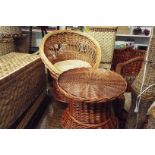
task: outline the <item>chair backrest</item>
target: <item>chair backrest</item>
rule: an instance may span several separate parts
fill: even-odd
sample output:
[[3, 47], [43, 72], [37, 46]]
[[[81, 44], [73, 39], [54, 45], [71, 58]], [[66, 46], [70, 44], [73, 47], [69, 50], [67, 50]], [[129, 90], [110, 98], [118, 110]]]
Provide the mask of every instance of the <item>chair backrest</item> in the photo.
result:
[[[141, 50], [130, 48], [124, 48], [122, 49], [115, 49], [113, 55], [111, 70], [116, 70], [116, 68], [117, 64], [122, 63], [134, 58], [141, 56], [145, 56], [146, 51], [145, 50]], [[131, 64], [130, 64], [125, 67], [129, 66], [129, 68]], [[135, 68], [136, 70], [136, 66], [132, 66]], [[130, 72], [127, 73], [131, 74]], [[137, 70], [139, 70], [138, 68]], [[134, 72], [135, 74], [135, 71]]]
[[144, 58], [144, 56], [140, 56], [136, 57], [122, 63], [118, 63], [116, 67], [116, 70], [115, 71], [123, 76], [126, 80], [128, 85], [127, 90], [128, 91], [132, 91], [131, 86], [131, 85], [140, 71], [141, 68], [143, 64]]
[[109, 68], [107, 69], [110, 69], [113, 55], [113, 53], [115, 45], [115, 39], [116, 35], [117, 27], [109, 27], [105, 26], [101, 27], [99, 26], [97, 27], [90, 27], [88, 33], [88, 34], [92, 36], [99, 42], [101, 49], [101, 67], [106, 68], [107, 64], [108, 64]]
[[76, 60], [74, 59], [82, 60], [88, 62], [95, 70], [99, 66], [101, 58], [101, 50], [99, 45], [97, 41], [92, 37], [82, 32], [73, 31], [69, 30], [56, 30], [52, 32], [51, 32], [44, 36], [44, 37], [40, 45], [40, 55], [42, 60], [46, 66], [49, 70], [53, 78], [57, 79], [59, 75], [58, 69], [54, 67], [54, 63], [66, 60]]

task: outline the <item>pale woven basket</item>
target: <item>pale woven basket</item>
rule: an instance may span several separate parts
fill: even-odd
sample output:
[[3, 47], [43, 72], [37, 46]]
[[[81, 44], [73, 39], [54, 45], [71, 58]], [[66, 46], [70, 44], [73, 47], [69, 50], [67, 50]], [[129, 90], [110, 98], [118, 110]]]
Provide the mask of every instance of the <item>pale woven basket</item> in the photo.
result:
[[45, 79], [45, 75], [44, 66], [41, 61], [38, 55], [33, 55], [22, 53], [10, 53], [0, 57], [0, 110], [0, 128], [10, 128], [10, 127], [23, 113], [32, 104], [45, 88], [46, 84]]
[[15, 47], [13, 38], [0, 38], [0, 56], [4, 55], [11, 52], [15, 51]]
[[21, 27], [19, 26], [0, 26], [0, 36], [5, 37], [18, 37], [22, 35]]
[[[100, 67], [102, 68], [110, 69], [111, 67], [111, 66], [113, 55], [115, 43], [115, 39], [117, 28], [118, 27], [90, 27], [88, 32], [87, 33], [92, 36], [99, 42], [101, 49], [101, 63]], [[108, 68], [107, 67], [108, 64]]]

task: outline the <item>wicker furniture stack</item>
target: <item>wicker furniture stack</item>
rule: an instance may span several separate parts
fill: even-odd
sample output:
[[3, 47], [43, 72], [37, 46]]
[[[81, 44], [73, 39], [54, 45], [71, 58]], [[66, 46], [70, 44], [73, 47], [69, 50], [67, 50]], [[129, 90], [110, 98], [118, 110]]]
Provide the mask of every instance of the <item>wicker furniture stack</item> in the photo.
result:
[[20, 126], [21, 128], [25, 126], [28, 121], [32, 116], [31, 116], [39, 105], [41, 103], [39, 102], [35, 103], [34, 106], [33, 104], [36, 99], [41, 95], [42, 100], [45, 95], [45, 85], [46, 87], [44, 72], [44, 66], [41, 61], [38, 55], [34, 54], [32, 55], [23, 53], [19, 53], [11, 52], [11, 53], [4, 55], [0, 57], [0, 119], [0, 128], [10, 128], [11, 126], [25, 111], [33, 105], [33, 106], [33, 111], [32, 109], [31, 114], [27, 115], [25, 119], [25, 122], [22, 122], [22, 126]]
[[57, 100], [65, 102], [65, 96], [61, 94], [58, 88], [57, 89], [56, 80], [58, 79], [59, 75], [63, 73], [63, 72], [71, 69], [84, 67], [87, 68], [92, 68], [97, 69], [100, 63], [101, 57], [101, 50], [99, 45], [95, 39], [94, 39], [90, 36], [82, 32], [75, 31], [69, 30], [57, 30], [47, 34], [43, 39], [40, 46], [40, 55], [43, 62], [50, 72], [51, 77], [54, 79], [54, 95]]
[[100, 128], [118, 128], [118, 123], [117, 119], [114, 114], [112, 108], [112, 104], [114, 100], [122, 94], [123, 94], [126, 88], [126, 83], [124, 79], [118, 74], [117, 73], [101, 69], [95, 70], [94, 70], [90, 68], [80, 68], [76, 69], [73, 69], [65, 72], [60, 75], [57, 82], [58, 87], [60, 92], [64, 94], [66, 97], [69, 104], [63, 115], [61, 124], [63, 128], [90, 128], [88, 129], [95, 128], [93, 129]]
[[101, 62], [100, 67], [103, 68], [110, 70], [111, 68], [112, 61], [114, 49], [115, 44], [115, 40], [117, 29], [117, 27], [112, 27], [108, 26], [110, 27], [104, 26], [98, 26], [94, 27], [89, 27], [89, 29], [87, 33], [93, 37], [99, 42], [101, 49]]
[[6, 54], [13, 51], [20, 52], [28, 53], [29, 44], [28, 35], [24, 34], [22, 34], [21, 27], [17, 26], [0, 26], [0, 56], [4, 54]]

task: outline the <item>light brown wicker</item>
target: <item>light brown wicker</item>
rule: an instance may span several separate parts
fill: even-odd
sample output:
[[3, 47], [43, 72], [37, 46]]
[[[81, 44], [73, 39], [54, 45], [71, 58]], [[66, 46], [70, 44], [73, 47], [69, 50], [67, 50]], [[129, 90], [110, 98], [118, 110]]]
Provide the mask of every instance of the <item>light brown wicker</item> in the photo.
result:
[[0, 38], [0, 56], [4, 55], [11, 52], [15, 51], [14, 41], [13, 38]]
[[112, 68], [111, 67], [112, 60], [113, 54], [115, 43], [115, 39], [117, 28], [118, 27], [108, 27], [104, 26], [102, 27], [90, 27], [90, 31], [88, 31], [88, 34], [94, 37], [99, 43], [101, 47], [101, 63], [103, 68], [107, 68], [107, 64], [110, 64], [108, 69]]
[[22, 35], [21, 27], [19, 26], [0, 26], [0, 36], [3, 37], [18, 37]]
[[100, 64], [101, 54], [101, 50], [99, 45], [95, 39], [94, 39], [90, 36], [82, 32], [73, 31], [69, 30], [57, 30], [50, 33], [49, 33], [44, 37], [40, 46], [40, 55], [42, 60], [46, 66], [49, 70], [51, 74], [51, 76], [55, 79], [57, 79], [60, 73], [59, 68], [54, 67], [54, 64], [61, 61], [68, 60], [82, 60], [89, 63], [93, 68], [98, 68], [99, 64]]
[[[146, 70], [146, 77], [144, 83], [143, 90], [147, 88], [149, 86], [155, 83], [155, 36], [153, 36], [150, 41], [150, 44], [149, 51], [146, 52], [149, 52], [148, 58], [148, 62]], [[137, 95], [139, 95], [141, 87], [144, 71], [144, 65], [143, 65], [138, 75], [132, 85], [132, 87], [134, 91]], [[152, 103], [155, 99], [155, 86], [154, 86], [150, 88], [142, 94], [142, 100], [152, 101]]]
[[65, 72], [60, 75], [57, 82], [58, 87], [57, 87], [62, 94], [66, 96], [67, 102], [69, 103], [69, 107], [68, 108], [65, 112], [63, 116], [62, 123], [63, 128], [116, 128], [117, 125], [116, 120], [113, 116], [111, 109], [113, 100], [123, 94], [126, 88], [126, 83], [124, 79], [118, 74], [111, 71], [104, 70], [100, 69], [96, 70], [85, 68], [81, 68], [79, 69], [73, 69]]
[[0, 128], [9, 128], [21, 115], [34, 101], [41, 93], [44, 90], [46, 85], [45, 81], [44, 66], [41, 61], [38, 55], [33, 55], [21, 53], [10, 53], [0, 57], [0, 110]]

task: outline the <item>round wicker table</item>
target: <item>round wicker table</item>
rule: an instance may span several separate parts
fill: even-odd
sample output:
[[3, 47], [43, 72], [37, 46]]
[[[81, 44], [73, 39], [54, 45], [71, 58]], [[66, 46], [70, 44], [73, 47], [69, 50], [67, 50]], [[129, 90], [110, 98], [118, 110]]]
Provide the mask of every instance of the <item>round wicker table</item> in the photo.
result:
[[86, 128], [90, 129], [101, 128], [118, 128], [118, 123], [117, 119], [114, 115], [113, 111], [112, 106], [113, 101], [122, 94], [123, 94], [126, 89], [127, 85], [124, 79], [118, 74], [114, 72], [101, 69], [95, 70], [88, 68], [81, 68], [79, 69], [73, 69], [65, 72], [60, 75], [57, 81], [57, 86], [60, 92], [65, 96], [68, 103], [68, 108], [64, 112], [61, 120], [61, 124], [62, 128], [68, 128], [81, 129]]

